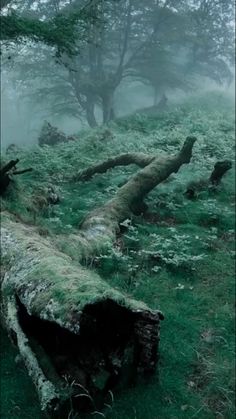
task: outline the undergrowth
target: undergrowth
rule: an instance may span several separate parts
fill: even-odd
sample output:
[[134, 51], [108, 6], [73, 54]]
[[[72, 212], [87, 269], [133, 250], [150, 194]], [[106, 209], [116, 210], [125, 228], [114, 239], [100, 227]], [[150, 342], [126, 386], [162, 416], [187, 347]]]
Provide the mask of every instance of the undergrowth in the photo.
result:
[[[216, 160], [234, 159], [234, 114], [232, 105], [224, 95], [213, 93], [207, 97], [200, 97], [169, 110], [158, 116], [135, 115], [117, 120], [105, 128], [78, 133], [78, 141], [52, 147], [46, 146], [29, 150], [19, 150], [18, 157], [23, 167], [33, 167], [33, 172], [21, 176], [11, 187], [2, 201], [2, 208], [16, 213], [24, 220], [38, 226], [40, 234], [53, 236], [60, 235], [62, 243], [68, 233], [75, 232], [88, 211], [104, 203], [113, 196], [117, 190], [138, 169], [134, 167], [117, 168], [83, 183], [76, 183], [71, 180], [78, 171], [98, 161], [123, 152], [138, 151], [149, 153], [176, 153], [187, 135], [196, 135], [198, 140], [195, 146], [191, 163], [183, 167], [152, 192], [146, 200], [148, 207], [147, 213], [124, 220], [122, 233], [113, 249], [89, 261], [89, 267], [96, 270], [115, 287], [137, 299], [145, 301], [150, 307], [161, 309], [166, 317], [161, 329], [160, 360], [158, 371], [154, 377], [140, 380], [137, 387], [117, 390], [112, 411], [105, 414], [108, 419], [158, 419], [191, 418], [206, 419], [221, 418], [230, 419], [234, 417], [234, 288], [235, 241], [234, 236], [234, 168], [228, 172], [218, 189], [200, 191], [196, 200], [190, 201], [184, 195], [188, 182], [209, 177]], [[28, 389], [26, 394], [17, 390], [18, 386], [28, 388], [28, 379], [20, 368], [12, 371], [12, 358], [9, 354], [3, 368], [3, 418], [31, 418], [27, 399], [34, 400], [34, 393]], [[42, 207], [39, 203], [49, 185], [53, 185], [61, 200], [57, 205]], [[32, 413], [35, 418], [42, 418], [37, 408], [37, 413]], [[10, 407], [11, 415], [6, 415]], [[9, 387], [15, 388], [15, 394]], [[13, 157], [9, 154], [4, 159]]]

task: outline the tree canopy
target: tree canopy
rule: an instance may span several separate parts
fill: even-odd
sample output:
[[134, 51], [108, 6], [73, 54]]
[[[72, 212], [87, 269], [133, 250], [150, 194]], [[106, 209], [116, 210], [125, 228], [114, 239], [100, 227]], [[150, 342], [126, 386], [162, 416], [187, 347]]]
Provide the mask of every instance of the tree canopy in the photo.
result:
[[97, 126], [97, 109], [101, 111], [103, 124], [116, 117], [116, 91], [127, 79], [131, 82], [137, 80], [144, 84], [148, 84], [153, 90], [154, 105], [165, 91], [177, 89], [186, 91], [194, 86], [197, 77], [206, 77], [220, 84], [232, 82], [233, 42], [233, 0], [201, 0], [194, 2], [187, 0], [176, 1], [172, 0], [152, 0], [145, 2], [138, 0], [127, 0], [123, 1], [107, 0], [85, 1], [81, 0], [63, 1], [48, 0], [45, 2], [23, 2], [21, 8], [16, 6], [15, 11], [1, 17], [3, 23], [2, 38], [13, 41], [28, 37], [34, 41], [41, 41], [55, 48], [56, 61], [52, 62], [49, 58], [46, 49], [39, 54], [32, 50], [32, 46], [25, 51], [23, 57], [18, 59], [18, 81], [25, 79], [26, 69], [32, 80], [43, 78], [45, 86], [36, 89], [36, 96], [52, 103], [55, 113], [66, 112], [79, 118], [85, 118], [91, 127]]
[[[33, 41], [41, 41], [50, 46], [56, 47], [59, 53], [66, 52], [69, 56], [76, 53], [76, 40], [83, 36], [82, 34], [85, 24], [93, 19], [89, 6], [90, 1], [85, 7], [63, 13], [59, 7], [59, 1], [58, 3], [58, 7], [55, 6], [54, 13], [50, 13], [50, 8], [39, 12], [41, 8], [39, 3], [39, 10], [37, 10], [37, 6], [34, 1], [23, 2], [23, 6], [19, 7], [17, 3], [13, 9], [7, 9], [8, 4], [12, 4], [11, 0], [2, 0], [0, 5], [1, 9], [0, 24], [1, 29], [0, 34], [0, 40], [18, 42], [24, 39], [29, 39]], [[34, 10], [24, 10], [24, 6], [34, 6]], [[48, 6], [50, 2], [45, 2], [46, 6]]]

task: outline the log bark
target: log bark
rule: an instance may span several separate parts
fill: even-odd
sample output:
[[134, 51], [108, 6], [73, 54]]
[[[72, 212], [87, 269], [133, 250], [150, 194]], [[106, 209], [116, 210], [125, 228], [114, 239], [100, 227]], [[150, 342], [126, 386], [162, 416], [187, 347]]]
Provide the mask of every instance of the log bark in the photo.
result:
[[[6, 212], [2, 214], [2, 263], [4, 272], [2, 284], [2, 296], [3, 318], [10, 334], [15, 341], [38, 391], [43, 409], [61, 412], [70, 401], [77, 410], [83, 405], [93, 408], [98, 394], [104, 394], [119, 377], [127, 358], [131, 359], [134, 371], [153, 372], [158, 360], [159, 328], [163, 315], [157, 310], [152, 310], [145, 304], [132, 299], [113, 288], [93, 271], [84, 268], [78, 263], [84, 258], [93, 257], [115, 242], [120, 223], [129, 217], [138, 202], [142, 202], [146, 195], [173, 172], [177, 172], [182, 165], [190, 161], [195, 137], [188, 137], [179, 153], [173, 156], [161, 158], [150, 156], [148, 164], [119, 189], [116, 195], [103, 206], [92, 211], [81, 224], [79, 233], [68, 235], [68, 240], [73, 248], [73, 254], [77, 253], [77, 261], [72, 260], [67, 249], [68, 256], [62, 252], [61, 239], [51, 241], [38, 236], [34, 228], [18, 222]], [[42, 351], [34, 350], [35, 342]], [[143, 163], [148, 161], [145, 156]], [[60, 419], [64, 417], [60, 412]]]
[[155, 156], [148, 155], [143, 153], [127, 153], [114, 157], [113, 157], [105, 161], [99, 163], [86, 169], [79, 172], [72, 179], [76, 181], [79, 181], [77, 180], [86, 181], [92, 178], [96, 174], [100, 173], [104, 173], [108, 170], [115, 167], [120, 166], [126, 166], [134, 164], [142, 168], [146, 166], [151, 163], [151, 161], [155, 159]]
[[[159, 322], [163, 317], [160, 312], [149, 309], [144, 303], [133, 300], [111, 287], [94, 272], [86, 269], [72, 261], [70, 257], [56, 250], [53, 243], [38, 236], [34, 228], [18, 222], [7, 213], [2, 213], [1, 232], [2, 263], [5, 273], [2, 283], [2, 312], [4, 321], [10, 335], [15, 342], [39, 394], [42, 409], [53, 414], [67, 408], [72, 400], [75, 408], [83, 406], [86, 400], [86, 408], [92, 408], [99, 393], [109, 389], [111, 384], [120, 374], [128, 353], [134, 351], [132, 362], [135, 371], [154, 371], [157, 360], [157, 350], [159, 338]], [[43, 348], [43, 353], [35, 350], [32, 342]], [[83, 396], [82, 388], [89, 392], [89, 397]], [[103, 385], [97, 384], [101, 379], [104, 375]], [[60, 418], [64, 417], [62, 413], [58, 413]], [[147, 352], [142, 345], [147, 345]], [[67, 377], [67, 383], [63, 378]]]
[[192, 155], [192, 148], [197, 138], [188, 136], [180, 152], [173, 156], [152, 158], [150, 164], [139, 171], [123, 186], [118, 191], [114, 197], [103, 206], [92, 211], [84, 220], [80, 227], [80, 235], [71, 235], [71, 241], [77, 250], [77, 254], [81, 257], [86, 257], [86, 254], [81, 253], [81, 249], [88, 249], [87, 255], [95, 254], [97, 250], [101, 251], [101, 247], [106, 245], [111, 245], [115, 242], [116, 236], [120, 229], [119, 225], [124, 220], [130, 217], [131, 213], [142, 203], [147, 194], [159, 184], [170, 176], [170, 174], [177, 172], [183, 164], [189, 163]]

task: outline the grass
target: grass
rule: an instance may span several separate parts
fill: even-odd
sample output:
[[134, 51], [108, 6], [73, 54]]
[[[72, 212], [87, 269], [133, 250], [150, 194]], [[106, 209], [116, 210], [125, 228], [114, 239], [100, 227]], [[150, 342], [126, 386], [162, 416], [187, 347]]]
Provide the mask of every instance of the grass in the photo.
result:
[[36, 392], [33, 387], [30, 379], [22, 364], [16, 362], [17, 358], [17, 351], [10, 342], [5, 332], [0, 328], [1, 360], [0, 364], [1, 378], [0, 398], [1, 402], [0, 407], [0, 415], [2, 419], [18, 418], [33, 419], [31, 418], [43, 419], [44, 417], [41, 413]]
[[[111, 412], [105, 412], [107, 419], [191, 419], [234, 419], [234, 357], [235, 353], [234, 290], [235, 243], [234, 238], [234, 170], [228, 172], [217, 191], [201, 191], [196, 201], [188, 201], [183, 194], [188, 182], [209, 175], [217, 159], [232, 159], [234, 155], [234, 114], [232, 105], [228, 99], [221, 95], [212, 93], [208, 98], [200, 97], [173, 109], [157, 118], [140, 115], [120, 119], [108, 128], [114, 134], [105, 140], [102, 129], [81, 133], [78, 142], [20, 152], [22, 166], [34, 166], [34, 172], [22, 176], [3, 201], [3, 206], [18, 213], [28, 221], [34, 222], [32, 212], [25, 210], [32, 205], [32, 198], [43, 185], [54, 184], [62, 198], [59, 205], [43, 212], [37, 208], [36, 224], [48, 234], [64, 236], [77, 229], [81, 221], [90, 209], [105, 202], [114, 194], [118, 187], [136, 171], [135, 167], [117, 168], [102, 175], [95, 176], [90, 182], [74, 184], [68, 180], [76, 171], [108, 156], [127, 151], [140, 151], [150, 153], [164, 151], [168, 153], [175, 152], [188, 134], [195, 134], [198, 139], [192, 161], [151, 193], [146, 201], [149, 207], [149, 215], [132, 217], [130, 227], [125, 231], [117, 249], [99, 257], [91, 268], [98, 271], [111, 285], [133, 297], [163, 311], [165, 318], [161, 330], [160, 361], [158, 372], [150, 379], [141, 378], [136, 387], [130, 387], [114, 392], [115, 401]], [[5, 355], [2, 365], [1, 409], [3, 418], [29, 418], [42, 419], [33, 388], [23, 368], [14, 364], [15, 352], [4, 333], [2, 349]]]

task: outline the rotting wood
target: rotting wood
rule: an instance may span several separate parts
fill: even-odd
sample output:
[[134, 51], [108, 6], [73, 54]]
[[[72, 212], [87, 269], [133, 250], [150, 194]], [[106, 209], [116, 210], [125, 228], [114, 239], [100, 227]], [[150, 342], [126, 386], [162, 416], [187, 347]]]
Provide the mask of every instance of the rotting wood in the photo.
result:
[[[85, 387], [95, 404], [96, 397], [101, 391], [108, 390], [110, 384], [126, 363], [127, 351], [135, 351], [135, 357], [131, 360], [136, 370], [155, 370], [156, 360], [149, 357], [149, 350], [153, 345], [153, 354], [157, 351], [159, 335], [159, 323], [163, 316], [159, 311], [149, 309], [144, 303], [133, 300], [111, 287], [94, 272], [72, 262], [71, 258], [55, 249], [51, 242], [39, 236], [34, 228], [15, 221], [8, 213], [2, 213], [2, 263], [5, 268], [5, 273], [2, 285], [2, 316], [9, 333], [15, 341], [29, 373], [36, 386], [43, 409], [49, 411], [60, 409], [65, 402], [65, 395], [72, 389], [71, 399], [76, 392], [76, 384]], [[47, 375], [48, 369], [43, 370], [43, 360], [35, 353], [30, 345], [32, 338], [43, 348], [60, 378], [67, 377], [69, 385], [62, 392], [62, 386], [58, 386], [58, 381], [53, 382]], [[141, 334], [139, 323], [140, 316], [144, 319], [145, 324]], [[80, 401], [78, 408], [83, 405], [81, 397], [73, 399], [75, 406]], [[104, 373], [105, 378], [102, 385], [98, 383]], [[148, 353], [144, 358], [145, 350], [143, 344], [147, 345]], [[155, 328], [155, 332], [149, 332]]]
[[[196, 137], [187, 137], [182, 149], [175, 155], [161, 158], [152, 156], [149, 164], [133, 176], [125, 185], [120, 188], [114, 197], [101, 207], [94, 210], [85, 218], [77, 234], [69, 234], [67, 238], [77, 256], [76, 262], [71, 259], [69, 249], [64, 250], [68, 255], [60, 251], [62, 239], [50, 241], [39, 236], [34, 228], [17, 222], [14, 217], [6, 213], [2, 213], [2, 247], [3, 255], [2, 262], [5, 273], [2, 285], [3, 307], [3, 317], [10, 333], [12, 328], [8, 320], [9, 315], [7, 308], [9, 301], [13, 305], [13, 309], [17, 315], [19, 326], [25, 335], [29, 334], [29, 343], [32, 336], [49, 356], [57, 373], [61, 377], [65, 376], [74, 393], [76, 384], [89, 391], [90, 408], [98, 393], [107, 391], [120, 375], [123, 366], [130, 357], [129, 352], [133, 353], [132, 361], [135, 371], [154, 372], [158, 359], [159, 328], [163, 315], [157, 310], [152, 310], [144, 303], [131, 299], [112, 287], [93, 271], [82, 267], [79, 263], [83, 258], [100, 254], [103, 248], [114, 244], [120, 223], [130, 216], [138, 201], [142, 201], [148, 193], [172, 173], [178, 171], [183, 164], [189, 163]], [[58, 391], [59, 396], [41, 406], [47, 410], [60, 409], [62, 397]], [[81, 407], [82, 399], [71, 395], [76, 408]], [[24, 355], [25, 363], [32, 354], [26, 350]], [[35, 354], [39, 366], [41, 356]], [[37, 387], [39, 394], [43, 388]], [[40, 400], [45, 400], [40, 393]], [[52, 383], [56, 389], [56, 383]]]
[[187, 137], [180, 151], [172, 156], [152, 158], [150, 163], [141, 170], [136, 173], [126, 184], [119, 188], [115, 196], [102, 206], [91, 211], [82, 223], [78, 234], [70, 234], [69, 240], [73, 248], [73, 252], [77, 254], [79, 260], [101, 252], [101, 248], [105, 248], [107, 246], [111, 246], [115, 243], [117, 234], [120, 230], [120, 223], [131, 216], [132, 214], [148, 194], [152, 190], [159, 184], [169, 177], [172, 173], [176, 173], [182, 165], [190, 162], [192, 154], [192, 149], [197, 137]]

